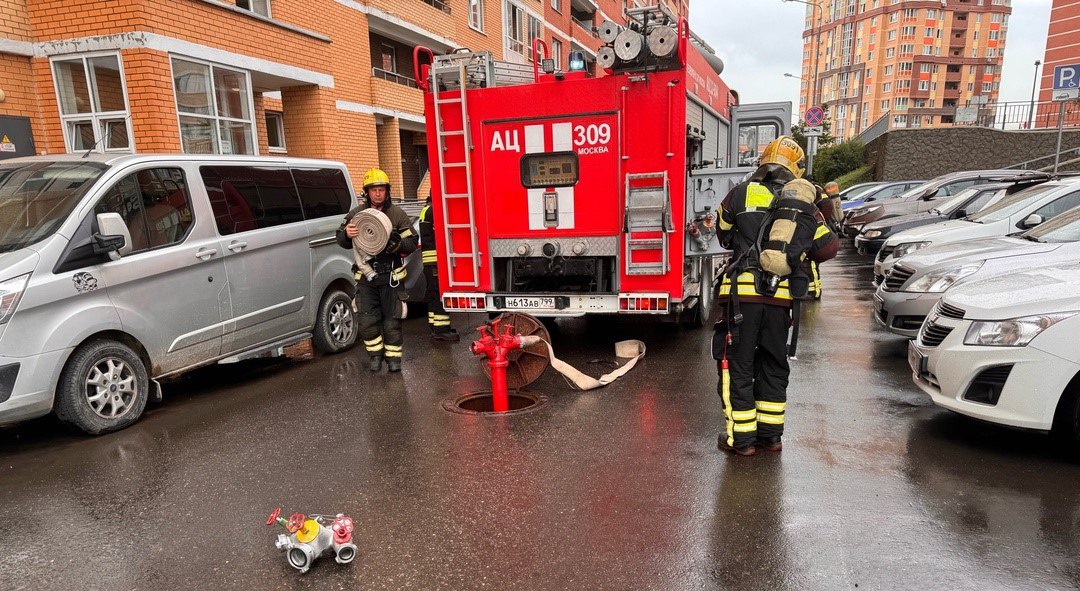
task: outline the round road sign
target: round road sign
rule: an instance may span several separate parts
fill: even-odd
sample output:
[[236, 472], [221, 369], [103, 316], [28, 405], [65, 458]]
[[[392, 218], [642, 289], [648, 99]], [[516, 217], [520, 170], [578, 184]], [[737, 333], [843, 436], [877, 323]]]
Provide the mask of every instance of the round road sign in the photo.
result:
[[807, 126], [817, 126], [823, 123], [825, 116], [823, 109], [819, 106], [813, 106], [807, 110], [804, 116], [804, 121]]

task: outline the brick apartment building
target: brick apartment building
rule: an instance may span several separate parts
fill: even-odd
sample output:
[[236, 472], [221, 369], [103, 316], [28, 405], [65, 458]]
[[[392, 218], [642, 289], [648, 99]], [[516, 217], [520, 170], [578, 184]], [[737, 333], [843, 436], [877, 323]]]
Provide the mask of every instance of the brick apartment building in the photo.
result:
[[[532, 38], [543, 37], [565, 70], [570, 51], [583, 51], [592, 69], [599, 42], [591, 28], [607, 19], [625, 23], [624, 9], [643, 2], [629, 0], [167, 0], [0, 0], [0, 130], [10, 138], [0, 146], [0, 158], [29, 153], [48, 154], [83, 151], [272, 154], [336, 159], [345, 162], [356, 180], [368, 167], [382, 166], [392, 179], [396, 193], [413, 198], [427, 166], [422, 97], [413, 80], [413, 48], [421, 44], [441, 53], [459, 47], [491, 51], [498, 59], [527, 64]], [[667, 3], [670, 8], [686, 15], [688, 0]]]
[[813, 103], [823, 105], [832, 123], [834, 136], [850, 139], [880, 120], [890, 128], [939, 126], [952, 123], [958, 107], [997, 101], [1011, 0], [809, 0], [806, 9], [800, 97], [800, 113]]
[[[1043, 60], [1039, 87], [1038, 100], [1041, 104], [1037, 106], [1034, 122], [1035, 127], [1057, 127], [1058, 106], [1050, 103], [1052, 99], [1053, 78], [1055, 67], [1080, 63], [1080, 0], [1053, 0], [1048, 30], [1045, 56]], [[1071, 116], [1066, 124], [1075, 125], [1075, 119]]]

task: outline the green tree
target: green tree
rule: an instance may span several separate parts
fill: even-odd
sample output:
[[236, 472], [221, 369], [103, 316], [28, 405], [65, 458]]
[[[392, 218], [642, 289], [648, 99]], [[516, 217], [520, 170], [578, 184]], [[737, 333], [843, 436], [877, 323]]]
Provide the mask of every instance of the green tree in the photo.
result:
[[819, 149], [815, 157], [813, 175], [816, 181], [823, 184], [866, 165], [866, 152], [865, 145], [857, 140], [850, 140], [836, 145]]

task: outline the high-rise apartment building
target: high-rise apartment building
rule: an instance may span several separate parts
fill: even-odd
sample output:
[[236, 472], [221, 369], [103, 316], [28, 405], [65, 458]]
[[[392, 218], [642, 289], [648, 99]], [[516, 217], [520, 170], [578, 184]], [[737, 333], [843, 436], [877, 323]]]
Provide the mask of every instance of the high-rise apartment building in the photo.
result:
[[[347, 163], [354, 178], [373, 165], [386, 169], [398, 194], [414, 198], [428, 162], [422, 96], [413, 78], [414, 48], [422, 44], [439, 53], [461, 47], [491, 51], [497, 59], [528, 64], [532, 39], [543, 38], [564, 70], [571, 51], [582, 51], [592, 70], [599, 41], [591, 28], [606, 19], [626, 23], [625, 10], [644, 2], [625, 0], [0, 0], [0, 137], [1, 158], [28, 153], [57, 153], [85, 151], [270, 154], [337, 159]], [[687, 14], [687, 0], [664, 1], [672, 10]]]
[[847, 140], [884, 118], [889, 128], [930, 127], [953, 123], [957, 107], [997, 102], [1002, 60], [1012, 0], [808, 0], [806, 8], [799, 112], [816, 103], [824, 107], [831, 122], [833, 134]]

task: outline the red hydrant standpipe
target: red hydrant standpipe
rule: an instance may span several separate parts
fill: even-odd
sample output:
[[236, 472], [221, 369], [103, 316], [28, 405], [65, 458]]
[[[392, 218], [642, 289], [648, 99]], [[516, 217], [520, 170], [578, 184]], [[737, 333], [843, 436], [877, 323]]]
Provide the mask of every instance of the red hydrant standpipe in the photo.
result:
[[501, 413], [509, 411], [509, 403], [507, 387], [506, 369], [509, 364], [506, 356], [511, 352], [538, 343], [541, 339], [537, 336], [526, 336], [511, 334], [512, 328], [507, 326], [505, 332], [500, 333], [499, 328], [500, 319], [495, 319], [491, 324], [478, 327], [481, 337], [470, 346], [471, 351], [478, 356], [486, 356], [491, 370], [493, 412]]

